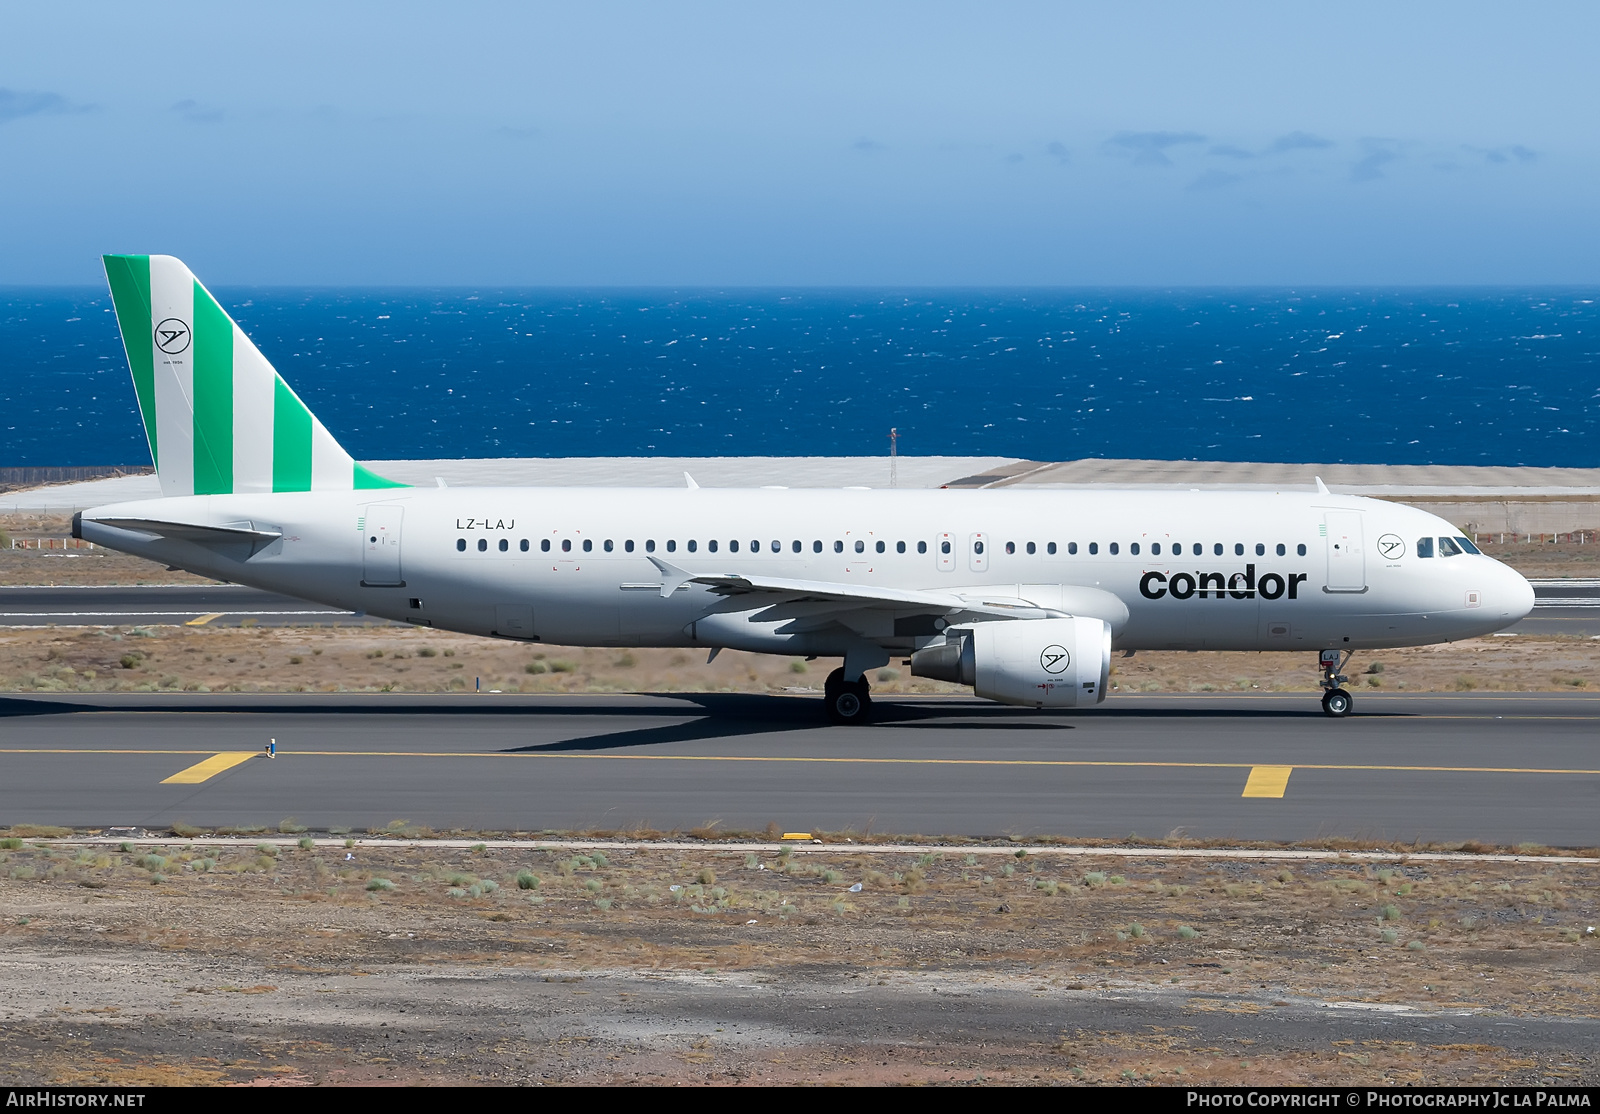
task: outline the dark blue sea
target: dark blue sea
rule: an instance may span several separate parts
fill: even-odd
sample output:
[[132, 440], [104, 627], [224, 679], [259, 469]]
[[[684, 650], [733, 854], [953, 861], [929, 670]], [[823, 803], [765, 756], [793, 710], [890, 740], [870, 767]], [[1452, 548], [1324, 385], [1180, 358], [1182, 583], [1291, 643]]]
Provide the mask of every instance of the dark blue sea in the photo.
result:
[[[1097, 456], [1177, 459], [1600, 466], [1600, 290], [1378, 290], [693, 291], [217, 289], [217, 297], [342, 443], [359, 459], [525, 456], [885, 455], [892, 426], [903, 454], [1009, 455], [1046, 461]], [[0, 466], [149, 464], [110, 301], [102, 290], [0, 288]]]

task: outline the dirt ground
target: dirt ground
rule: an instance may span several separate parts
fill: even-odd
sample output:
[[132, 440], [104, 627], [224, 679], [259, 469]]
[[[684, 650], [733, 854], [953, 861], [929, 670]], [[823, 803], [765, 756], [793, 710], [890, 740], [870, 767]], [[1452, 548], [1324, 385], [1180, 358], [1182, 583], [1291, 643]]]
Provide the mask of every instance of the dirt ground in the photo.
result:
[[1069, 858], [1002, 847], [879, 853], [844, 846], [587, 850], [357, 843], [199, 840], [136, 846], [16, 838], [1, 844], [0, 1079], [9, 1084], [436, 1082], [1405, 1084], [1600, 1083], [1600, 900], [1595, 863], [1188, 860], [1149, 854]]

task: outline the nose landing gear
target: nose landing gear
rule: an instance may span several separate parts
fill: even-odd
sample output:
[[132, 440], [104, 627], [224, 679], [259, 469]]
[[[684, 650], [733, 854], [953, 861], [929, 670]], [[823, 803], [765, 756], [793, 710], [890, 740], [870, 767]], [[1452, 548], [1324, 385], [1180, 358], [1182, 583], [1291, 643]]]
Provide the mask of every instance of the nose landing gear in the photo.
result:
[[869, 685], [865, 677], [853, 682], [844, 680], [844, 672], [842, 668], [833, 671], [826, 679], [824, 685], [825, 706], [829, 720], [836, 725], [860, 725], [868, 722], [871, 715], [871, 702]]
[[1353, 707], [1353, 696], [1340, 686], [1349, 679], [1340, 672], [1348, 664], [1352, 651], [1322, 650], [1319, 656], [1319, 666], [1321, 674], [1320, 684], [1324, 691], [1321, 703], [1325, 714], [1334, 718], [1342, 718], [1350, 714]]

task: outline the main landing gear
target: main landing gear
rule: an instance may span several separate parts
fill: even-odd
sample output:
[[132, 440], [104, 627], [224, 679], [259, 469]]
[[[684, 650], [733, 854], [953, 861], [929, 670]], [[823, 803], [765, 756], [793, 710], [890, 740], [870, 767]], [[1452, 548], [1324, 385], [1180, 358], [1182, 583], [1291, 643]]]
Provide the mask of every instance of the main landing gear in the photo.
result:
[[1321, 703], [1325, 714], [1334, 718], [1342, 718], [1350, 714], [1353, 707], [1353, 698], [1350, 692], [1340, 686], [1349, 679], [1340, 672], [1348, 664], [1352, 651], [1322, 650], [1318, 658], [1321, 675], [1321, 687], [1325, 690]]
[[844, 670], [840, 668], [834, 670], [827, 678], [824, 684], [825, 707], [829, 720], [836, 725], [860, 725], [868, 722], [871, 715], [871, 700], [868, 681], [863, 677], [853, 682], [844, 680]]

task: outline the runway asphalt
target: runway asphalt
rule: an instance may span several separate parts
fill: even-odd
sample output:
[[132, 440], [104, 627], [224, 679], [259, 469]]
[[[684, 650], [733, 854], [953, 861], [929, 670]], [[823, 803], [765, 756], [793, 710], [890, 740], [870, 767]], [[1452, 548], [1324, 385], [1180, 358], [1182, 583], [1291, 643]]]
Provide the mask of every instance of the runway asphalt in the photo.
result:
[[[1090, 838], [1180, 834], [1207, 839], [1297, 841], [1327, 837], [1588, 847], [1600, 845], [1600, 696], [1576, 694], [1361, 694], [1349, 720], [1325, 719], [1309, 694], [1117, 696], [1093, 711], [1040, 714], [957, 697], [880, 700], [875, 726], [827, 728], [814, 698], [731, 694], [538, 696], [266, 696], [148, 694], [50, 695], [0, 697], [0, 822], [164, 828], [179, 820], [204, 827], [270, 826], [292, 816], [312, 828], [382, 829], [397, 820], [444, 831], [742, 830], [841, 831], [960, 836], [1051, 835]], [[277, 758], [259, 755], [275, 737]]]
[[[389, 624], [388, 620], [373, 618], [246, 587], [221, 585], [41, 587], [0, 587], [0, 627], [175, 625], [237, 626], [248, 620], [259, 626]], [[1537, 598], [1561, 602], [1540, 603], [1533, 614], [1508, 630], [1520, 634], [1560, 634], [1587, 638], [1600, 637], [1600, 588], [1561, 586], [1557, 581], [1536, 584]]]

